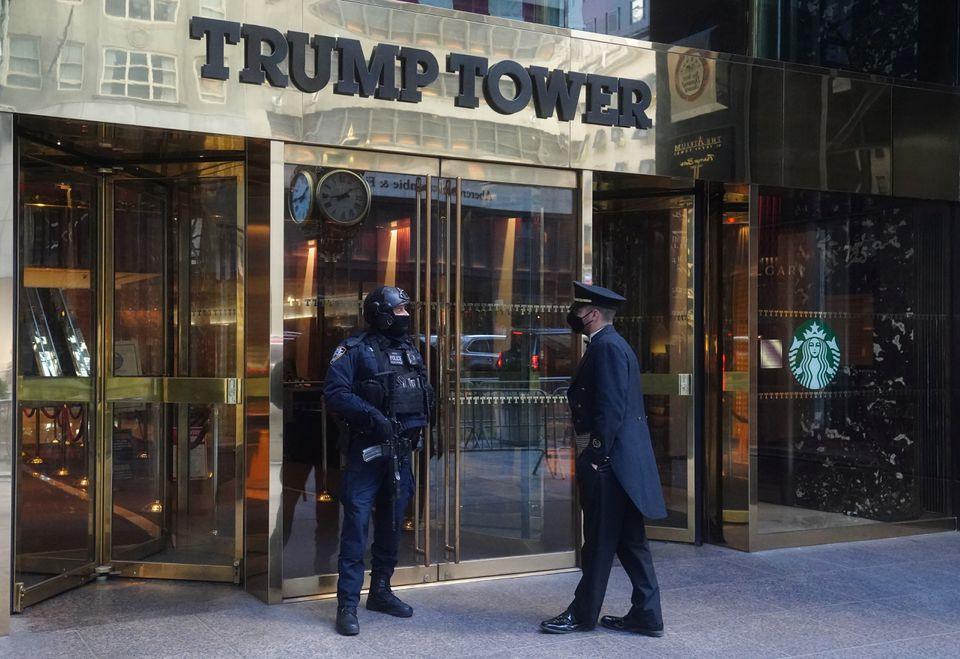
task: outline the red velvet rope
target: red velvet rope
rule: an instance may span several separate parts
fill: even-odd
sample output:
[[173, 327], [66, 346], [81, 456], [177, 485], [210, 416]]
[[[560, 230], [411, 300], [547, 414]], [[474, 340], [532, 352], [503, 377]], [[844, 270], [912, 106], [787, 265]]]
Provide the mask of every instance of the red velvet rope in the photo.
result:
[[[84, 418], [84, 406], [77, 406], [79, 409], [77, 416], [74, 416], [70, 406], [65, 404], [60, 408], [59, 415], [59, 420], [61, 425], [66, 431], [67, 441], [74, 443], [78, 441], [85, 433], [86, 424]], [[78, 426], [76, 432], [74, 432], [70, 419], [82, 419]]]

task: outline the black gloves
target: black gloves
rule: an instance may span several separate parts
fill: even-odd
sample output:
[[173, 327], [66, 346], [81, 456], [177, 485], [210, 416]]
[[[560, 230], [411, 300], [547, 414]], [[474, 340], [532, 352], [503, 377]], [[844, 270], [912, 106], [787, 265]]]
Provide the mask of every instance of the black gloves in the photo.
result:
[[392, 438], [396, 432], [393, 423], [386, 418], [381, 412], [375, 411], [370, 418], [370, 424], [367, 433], [375, 442], [385, 442]]

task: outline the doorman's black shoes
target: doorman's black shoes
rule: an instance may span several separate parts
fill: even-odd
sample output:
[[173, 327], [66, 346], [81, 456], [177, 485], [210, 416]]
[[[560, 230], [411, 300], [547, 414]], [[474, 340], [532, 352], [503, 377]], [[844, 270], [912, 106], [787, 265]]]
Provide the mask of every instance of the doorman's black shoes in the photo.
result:
[[623, 617], [611, 616], [601, 616], [600, 623], [603, 627], [617, 631], [635, 633], [652, 637], [662, 637], [664, 634], [663, 626], [655, 627], [644, 626]]
[[570, 608], [559, 615], [546, 621], [541, 622], [540, 626], [542, 631], [553, 634], [562, 634], [580, 631], [590, 631], [594, 626], [577, 620]]
[[359, 634], [359, 625], [355, 607], [346, 606], [338, 607], [336, 622], [336, 630], [339, 634], [347, 636], [353, 636]]

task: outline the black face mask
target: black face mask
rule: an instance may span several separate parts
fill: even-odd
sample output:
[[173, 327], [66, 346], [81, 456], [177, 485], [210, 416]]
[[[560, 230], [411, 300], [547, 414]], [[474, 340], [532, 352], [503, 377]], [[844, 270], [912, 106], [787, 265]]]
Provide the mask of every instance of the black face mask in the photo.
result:
[[566, 320], [568, 324], [575, 333], [583, 333], [585, 328], [584, 322], [582, 318], [572, 311], [569, 311], [566, 317]]
[[391, 325], [382, 332], [387, 336], [393, 338], [403, 338], [409, 333], [411, 319], [410, 316], [395, 316]]

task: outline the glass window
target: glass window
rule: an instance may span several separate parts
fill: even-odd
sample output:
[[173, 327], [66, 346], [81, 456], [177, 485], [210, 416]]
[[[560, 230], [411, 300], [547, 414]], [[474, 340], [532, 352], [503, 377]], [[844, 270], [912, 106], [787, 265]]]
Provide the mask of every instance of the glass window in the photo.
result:
[[10, 52], [9, 69], [7, 75], [7, 84], [11, 86], [35, 89], [41, 89], [40, 41], [39, 37], [27, 35], [10, 35]]
[[176, 61], [174, 57], [155, 53], [131, 52], [113, 48], [105, 49], [103, 77], [101, 84], [101, 93], [106, 95], [123, 96], [140, 99], [173, 102], [177, 102], [177, 74]]
[[147, 21], [168, 22], [175, 22], [179, 0], [104, 0], [105, 13], [110, 16]]
[[958, 78], [958, 35], [956, 29], [960, 16], [956, 2], [924, 2], [917, 0], [890, 2], [883, 0], [821, 0], [817, 2], [802, 0], [762, 0], [758, 6], [757, 33], [758, 55], [774, 59], [909, 79], [956, 85]]
[[[201, 57], [195, 59], [195, 71], [197, 79], [198, 88], [198, 92], [202, 101], [212, 103], [225, 103], [226, 99], [226, 95], [227, 81], [210, 79], [201, 77], [200, 69], [206, 61], [206, 57]], [[224, 65], [229, 67], [229, 61], [224, 57]]]
[[932, 355], [948, 354], [951, 344], [949, 287], [942, 285], [949, 275], [949, 228], [952, 212], [950, 204], [880, 197], [761, 188], [759, 198], [758, 332], [760, 337], [757, 383], [758, 532], [769, 533], [929, 519], [951, 513], [949, 464], [942, 459], [950, 450], [950, 384], [948, 368]]
[[66, 42], [61, 50], [58, 67], [58, 89], [65, 90], [77, 90], [81, 89], [83, 80], [83, 53], [84, 47], [82, 43], [76, 42]]
[[224, 19], [226, 15], [224, 4], [224, 0], [200, 0], [199, 11], [200, 16]]

